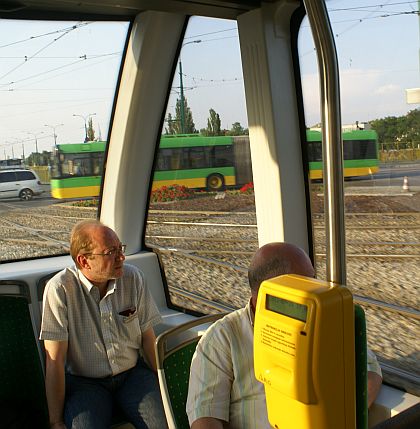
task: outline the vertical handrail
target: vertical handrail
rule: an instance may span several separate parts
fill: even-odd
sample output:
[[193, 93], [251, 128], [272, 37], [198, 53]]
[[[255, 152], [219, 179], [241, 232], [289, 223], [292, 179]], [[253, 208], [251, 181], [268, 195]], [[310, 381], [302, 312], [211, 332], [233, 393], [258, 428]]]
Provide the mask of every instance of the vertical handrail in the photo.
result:
[[344, 207], [343, 157], [340, 100], [339, 73], [334, 38], [324, 0], [303, 0], [310, 24], [317, 53], [320, 79], [323, 163], [324, 202], [327, 248], [327, 280], [345, 285], [346, 281], [345, 242]]

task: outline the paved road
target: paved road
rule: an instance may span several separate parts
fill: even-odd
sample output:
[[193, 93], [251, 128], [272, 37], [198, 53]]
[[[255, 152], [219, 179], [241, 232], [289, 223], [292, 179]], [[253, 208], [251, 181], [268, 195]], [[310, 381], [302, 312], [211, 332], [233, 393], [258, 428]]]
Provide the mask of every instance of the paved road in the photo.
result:
[[41, 186], [44, 188], [44, 193], [39, 196], [35, 196], [32, 200], [28, 201], [22, 201], [18, 198], [0, 199], [0, 213], [8, 211], [15, 209], [21, 209], [27, 207], [41, 207], [53, 204], [53, 203], [58, 201], [51, 197], [49, 184], [45, 184]]
[[354, 183], [355, 186], [373, 186], [377, 187], [392, 186], [398, 186], [402, 187], [404, 179], [404, 177], [407, 177], [409, 186], [420, 187], [420, 163], [395, 164], [381, 164], [379, 172], [367, 178], [354, 178], [346, 181], [349, 187]]
[[[394, 192], [398, 192], [403, 186], [404, 177], [407, 177], [410, 190], [414, 192], [420, 191], [420, 163], [417, 162], [413, 163], [381, 164], [379, 172], [367, 178], [355, 178], [345, 181], [345, 187], [351, 189], [351, 193], [357, 193], [360, 188], [369, 188], [369, 191], [375, 191], [379, 193], [389, 194], [391, 187]], [[0, 213], [9, 211], [15, 209], [21, 209], [27, 207], [42, 207], [60, 202], [51, 197], [49, 184], [44, 184], [43, 187], [45, 191], [41, 196], [35, 197], [30, 201], [21, 201], [17, 198], [0, 200]]]

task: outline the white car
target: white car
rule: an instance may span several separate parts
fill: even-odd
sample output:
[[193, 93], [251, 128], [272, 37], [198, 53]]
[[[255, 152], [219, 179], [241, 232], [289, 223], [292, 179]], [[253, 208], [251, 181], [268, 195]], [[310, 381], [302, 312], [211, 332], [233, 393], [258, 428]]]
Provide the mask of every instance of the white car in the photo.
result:
[[33, 196], [42, 194], [44, 191], [38, 176], [34, 171], [26, 169], [9, 169], [7, 170], [0, 170], [0, 198], [9, 198], [18, 197], [22, 200], [31, 200]]

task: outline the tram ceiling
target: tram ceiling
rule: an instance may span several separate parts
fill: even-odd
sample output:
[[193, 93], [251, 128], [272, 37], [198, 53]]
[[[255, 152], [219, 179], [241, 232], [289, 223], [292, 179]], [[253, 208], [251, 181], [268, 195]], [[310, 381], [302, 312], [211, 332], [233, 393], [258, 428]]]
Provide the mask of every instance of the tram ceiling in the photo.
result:
[[0, 17], [5, 18], [61, 19], [64, 14], [68, 20], [69, 16], [76, 18], [83, 16], [86, 20], [86, 16], [97, 17], [120, 17], [131, 18], [145, 10], [165, 11], [175, 13], [180, 12], [190, 15], [198, 15], [229, 18], [234, 18], [243, 13], [260, 7], [262, 3], [272, 3], [277, 0], [160, 0], [121, 0], [117, 2], [113, 0], [8, 0], [0, 2]]

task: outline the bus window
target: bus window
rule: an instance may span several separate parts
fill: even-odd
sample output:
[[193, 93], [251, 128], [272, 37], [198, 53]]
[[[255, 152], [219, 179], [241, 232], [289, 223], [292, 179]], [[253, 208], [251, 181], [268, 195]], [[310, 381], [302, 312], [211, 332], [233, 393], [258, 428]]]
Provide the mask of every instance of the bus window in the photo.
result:
[[233, 147], [231, 146], [215, 146], [214, 149], [214, 167], [223, 167], [227, 166], [232, 165], [234, 160], [233, 155]]
[[[418, 105], [409, 104], [406, 98], [406, 90], [419, 87], [418, 38], [418, 16], [409, 3], [388, 3], [386, 17], [375, 1], [365, 1], [362, 8], [356, 11], [353, 0], [345, 0], [340, 2], [326, 2], [329, 12], [337, 49], [340, 75], [343, 140], [347, 281], [357, 302], [362, 305], [366, 313], [369, 346], [376, 352], [384, 370], [385, 381], [419, 395], [418, 381], [420, 374], [417, 337], [420, 326], [412, 312], [419, 307], [418, 286], [420, 280], [417, 259], [420, 195], [417, 191], [420, 157], [418, 147], [420, 140], [419, 128], [413, 129], [420, 116]], [[319, 95], [316, 55], [307, 22], [303, 20], [299, 37], [300, 62], [305, 112], [305, 126], [310, 130], [320, 132], [321, 115], [317, 101]], [[315, 165], [319, 174], [311, 184], [311, 200], [314, 252], [317, 276], [323, 280], [326, 276], [326, 239], [324, 231], [324, 208], [322, 176], [322, 163]], [[308, 161], [321, 161], [321, 144], [311, 142], [308, 146]]]
[[[258, 247], [257, 232], [247, 129], [247, 120], [237, 26], [235, 21], [231, 21], [197, 17], [192, 17], [189, 21], [169, 99], [159, 149], [156, 155], [154, 179], [151, 192], [145, 241], [147, 245], [158, 253], [162, 262], [169, 294], [170, 305], [203, 313], [211, 313], [244, 306], [249, 296], [249, 289], [246, 272], [251, 256]], [[182, 84], [178, 68], [182, 60]], [[239, 128], [244, 139], [236, 134]], [[184, 115], [179, 114], [183, 105]], [[225, 290], [233, 290], [231, 295]]]
[[[209, 152], [201, 148], [190, 148], [189, 151], [189, 163], [188, 167], [194, 169], [200, 169], [207, 168], [209, 165], [209, 161], [208, 157], [204, 156]], [[204, 148], [207, 149], [209, 148]]]
[[[0, 34], [3, 46], [0, 64], [3, 91], [0, 100], [0, 113], [2, 120], [0, 135], [0, 168], [24, 168], [34, 171], [41, 181], [42, 193], [35, 194], [32, 199], [22, 201], [16, 196], [1, 199], [0, 222], [1, 227], [0, 248], [0, 263], [46, 256], [68, 254], [68, 243], [69, 233], [74, 223], [85, 217], [96, 218], [106, 142], [101, 143], [102, 137], [106, 140], [114, 101], [114, 96], [130, 22], [61, 21], [2, 19]], [[85, 142], [87, 134], [95, 141]]]

